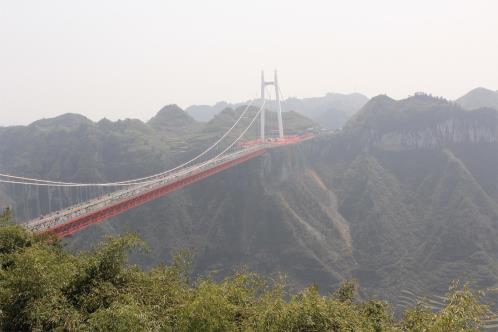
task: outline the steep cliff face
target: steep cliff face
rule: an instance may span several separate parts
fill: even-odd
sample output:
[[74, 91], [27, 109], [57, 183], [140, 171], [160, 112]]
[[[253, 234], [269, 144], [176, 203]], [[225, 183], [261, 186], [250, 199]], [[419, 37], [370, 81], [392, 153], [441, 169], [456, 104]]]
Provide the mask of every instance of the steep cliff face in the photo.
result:
[[497, 118], [497, 111], [489, 108], [478, 109], [473, 112], [467, 112], [459, 106], [441, 99], [420, 95], [403, 100], [396, 101], [384, 96], [376, 97], [349, 123], [346, 131], [352, 136], [361, 140], [362, 145], [376, 146], [382, 149], [400, 150], [407, 149], [432, 148], [442, 147], [447, 144], [474, 143], [496, 143], [498, 135]]
[[355, 264], [350, 273], [360, 281], [365, 292], [372, 292], [395, 298], [405, 289], [420, 295], [444, 293], [448, 283], [455, 279], [471, 280], [482, 287], [494, 286], [497, 282], [498, 216], [498, 146], [494, 144], [455, 144], [448, 146], [393, 151], [374, 147], [344, 154], [344, 145], [330, 144], [325, 140], [314, 144], [315, 153], [321, 166], [316, 167], [326, 187], [334, 191], [338, 199], [338, 211], [349, 226]]

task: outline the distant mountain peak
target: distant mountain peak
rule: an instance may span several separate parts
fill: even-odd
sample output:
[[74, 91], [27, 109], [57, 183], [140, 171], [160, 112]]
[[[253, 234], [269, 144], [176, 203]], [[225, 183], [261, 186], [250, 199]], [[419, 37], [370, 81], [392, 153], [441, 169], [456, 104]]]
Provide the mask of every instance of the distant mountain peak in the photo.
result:
[[483, 87], [478, 87], [474, 89], [469, 92], [470, 93], [494, 93], [497, 92], [490, 89]]
[[494, 91], [483, 87], [479, 87], [472, 90], [463, 96], [457, 99], [456, 102], [464, 108], [468, 110], [472, 110], [480, 108], [493, 108], [498, 110], [498, 91]]
[[195, 105], [189, 106], [185, 111], [196, 120], [203, 122], [207, 122], [213, 118], [217, 114], [221, 111], [231, 106], [230, 104], [225, 101], [221, 101], [212, 106], [210, 105]]
[[184, 115], [188, 116], [189, 115], [178, 106], [179, 105], [174, 104], [170, 104], [161, 108], [158, 112], [155, 117], [172, 116], [170, 115], [184, 116]]
[[335, 98], [348, 97], [352, 97], [361, 98], [365, 100], [366, 102], [368, 99], [369, 98], [362, 94], [357, 92], [349, 93], [341, 93], [333, 92], [330, 92], [326, 93], [325, 97], [329, 98], [331, 97]]
[[196, 125], [196, 122], [190, 115], [175, 104], [170, 104], [172, 105], [167, 105], [160, 109], [158, 113], [152, 118], [147, 122], [152, 128], [162, 130], [166, 129], [167, 130], [176, 131]]
[[160, 109], [157, 113], [149, 122], [154, 121], [156, 121], [160, 119], [165, 120], [171, 120], [181, 118], [190, 121], [195, 121], [190, 115], [175, 104], [170, 104], [172, 105], [167, 105]]
[[386, 102], [395, 102], [395, 100], [387, 95], [383, 94], [381, 94], [370, 99], [365, 105], [366, 106], [370, 104], [374, 104]]
[[443, 105], [450, 106], [450, 102], [446, 99], [423, 93], [416, 93], [416, 94], [407, 98], [399, 100], [396, 100], [386, 95], [379, 95], [371, 98], [357, 114], [356, 118], [361, 117], [369, 113], [373, 114], [377, 113], [382, 114], [387, 114], [386, 112], [394, 111], [399, 112], [408, 112], [412, 111], [417, 112], [423, 112], [432, 110], [436, 107]]
[[31, 126], [46, 127], [60, 126], [63, 127], [73, 127], [78, 126], [82, 124], [87, 124], [85, 125], [94, 124], [91, 120], [82, 115], [74, 113], [67, 113], [51, 118], [38, 120], [29, 125]]

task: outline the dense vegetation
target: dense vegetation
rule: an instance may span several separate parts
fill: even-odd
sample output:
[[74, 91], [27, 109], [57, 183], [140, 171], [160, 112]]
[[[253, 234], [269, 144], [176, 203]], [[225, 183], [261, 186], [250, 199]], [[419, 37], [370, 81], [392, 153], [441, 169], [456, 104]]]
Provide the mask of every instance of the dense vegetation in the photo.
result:
[[488, 311], [487, 306], [480, 303], [480, 293], [474, 292], [467, 287], [454, 284], [450, 290], [445, 307], [438, 312], [431, 312], [422, 305], [406, 310], [401, 320], [394, 319], [387, 302], [356, 299], [356, 283], [344, 282], [341, 287], [330, 295], [320, 295], [316, 287], [311, 286], [297, 293], [289, 293], [283, 279], [269, 280], [249, 272], [239, 271], [217, 283], [210, 277], [189, 280], [189, 256], [184, 253], [177, 254], [170, 265], [159, 266], [146, 272], [125, 263], [128, 251], [141, 243], [133, 236], [111, 238], [88, 253], [74, 254], [65, 251], [55, 238], [30, 235], [20, 227], [9, 222], [10, 213], [7, 209], [0, 217], [0, 329], [7, 331], [35, 330], [146, 331], [279, 331], [453, 331], [476, 330]]

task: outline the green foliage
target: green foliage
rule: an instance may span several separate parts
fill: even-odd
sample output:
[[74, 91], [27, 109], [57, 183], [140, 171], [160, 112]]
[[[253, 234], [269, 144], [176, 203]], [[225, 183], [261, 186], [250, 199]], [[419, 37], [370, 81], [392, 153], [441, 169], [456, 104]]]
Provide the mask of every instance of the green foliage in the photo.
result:
[[341, 285], [334, 293], [334, 296], [338, 301], [343, 302], [351, 302], [354, 300], [356, 292], [357, 292], [358, 285], [356, 280], [349, 281], [345, 280]]
[[433, 313], [426, 307], [419, 303], [413, 308], [406, 310], [404, 314], [403, 325], [402, 323], [403, 330], [416, 332], [429, 331], [429, 327], [430, 327], [433, 320]]
[[128, 251], [140, 244], [134, 235], [109, 239], [90, 252], [76, 255], [64, 251], [55, 239], [33, 236], [19, 227], [8, 223], [8, 211], [2, 215], [0, 231], [0, 330], [29, 330], [136, 331], [140, 330], [153, 331], [470, 331], [478, 329], [482, 319], [488, 312], [488, 308], [480, 303], [480, 293], [472, 292], [467, 285], [453, 284], [447, 297], [447, 305], [438, 312], [431, 312], [420, 305], [406, 311], [401, 321], [395, 321], [388, 303], [374, 300], [356, 301], [357, 283], [345, 281], [331, 296], [321, 295], [315, 285], [296, 293], [289, 293], [283, 280], [271, 281], [253, 273], [240, 271], [218, 282], [209, 276], [190, 283], [189, 273], [191, 258], [187, 252], [181, 252], [174, 257], [172, 264], [160, 266], [145, 272], [126, 263]]
[[469, 290], [469, 286], [465, 285], [461, 288], [458, 282], [454, 282], [450, 288], [450, 291], [447, 296], [446, 305], [437, 315], [431, 328], [433, 331], [478, 331], [482, 318], [489, 314], [489, 308], [485, 305], [479, 304], [479, 300], [482, 295], [481, 291], [476, 293]]
[[7, 207], [0, 214], [0, 225], [5, 225], [5, 224], [10, 222], [12, 218], [12, 214], [10, 209], [11, 208]]

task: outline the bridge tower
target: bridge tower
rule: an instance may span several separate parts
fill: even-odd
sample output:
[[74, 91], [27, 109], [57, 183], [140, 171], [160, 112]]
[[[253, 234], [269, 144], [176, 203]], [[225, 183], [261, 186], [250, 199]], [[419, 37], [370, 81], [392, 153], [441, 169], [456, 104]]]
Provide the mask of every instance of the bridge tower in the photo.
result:
[[[261, 72], [261, 102], [263, 103], [265, 100], [265, 87], [270, 85], [274, 86], [275, 90], [275, 98], [277, 106], [278, 127], [279, 133], [279, 137], [282, 138], [284, 137], [283, 125], [282, 116], [282, 111], [280, 97], [280, 92], [278, 84], [278, 79], [277, 72], [275, 69], [274, 74], [274, 81], [265, 81], [264, 76], [264, 71]], [[263, 142], [265, 139], [265, 112], [264, 107], [261, 112], [260, 119], [260, 137]]]

